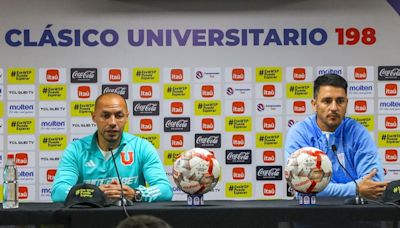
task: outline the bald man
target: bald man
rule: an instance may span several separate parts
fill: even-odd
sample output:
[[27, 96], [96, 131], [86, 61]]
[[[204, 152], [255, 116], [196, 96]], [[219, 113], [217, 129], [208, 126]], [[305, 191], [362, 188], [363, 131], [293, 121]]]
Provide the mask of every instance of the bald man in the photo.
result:
[[[162, 164], [156, 150], [152, 144], [146, 140], [127, 133], [123, 131], [129, 115], [128, 109], [125, 99], [119, 95], [114, 93], [106, 93], [101, 95], [96, 99], [94, 111], [92, 114], [92, 120], [97, 126], [97, 131], [93, 134], [70, 143], [63, 153], [52, 188], [52, 200], [55, 202], [64, 202], [71, 187], [79, 183], [87, 183], [97, 185], [111, 201], [118, 201], [121, 197], [123, 191], [124, 197], [133, 201], [144, 201], [148, 202], [157, 201], [168, 201], [172, 199], [173, 192]], [[113, 152], [116, 164], [121, 177], [122, 189], [119, 183], [117, 173], [113, 163], [111, 151]]]

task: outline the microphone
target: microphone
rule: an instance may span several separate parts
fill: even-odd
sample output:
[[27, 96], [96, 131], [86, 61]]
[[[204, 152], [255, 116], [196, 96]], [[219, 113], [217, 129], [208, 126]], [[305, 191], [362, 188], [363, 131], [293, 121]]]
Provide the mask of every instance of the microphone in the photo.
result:
[[[114, 154], [111, 147], [110, 146], [109, 150], [112, 156], [113, 161], [114, 165], [117, 175], [118, 180], [121, 190], [121, 196], [120, 201], [115, 202], [117, 206], [122, 206], [126, 216], [129, 217], [129, 215], [126, 208], [127, 204], [129, 206], [133, 205], [133, 202], [130, 200], [125, 198], [124, 194], [123, 187], [121, 179], [116, 163]], [[124, 145], [126, 144], [122, 144], [122, 148]]]
[[362, 205], [367, 203], [365, 199], [360, 196], [359, 189], [359, 187], [356, 181], [350, 174], [347, 169], [343, 166], [338, 157], [337, 153], [337, 149], [336, 145], [332, 145], [332, 149], [339, 164], [345, 172], [351, 179], [355, 184], [356, 186], [356, 195], [354, 198], [350, 198], [345, 200], [345, 204], [350, 205]]

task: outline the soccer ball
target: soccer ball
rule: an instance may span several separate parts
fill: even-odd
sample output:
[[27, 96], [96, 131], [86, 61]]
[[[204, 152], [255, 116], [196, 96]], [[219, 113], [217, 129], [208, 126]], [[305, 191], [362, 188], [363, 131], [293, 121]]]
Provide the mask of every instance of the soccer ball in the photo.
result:
[[332, 174], [332, 165], [330, 160], [328, 156], [322, 151], [316, 148], [312, 147], [303, 147], [292, 153], [288, 159], [287, 163], [285, 167], [285, 177], [287, 181], [292, 188], [298, 192], [310, 194], [317, 193], [323, 190], [327, 186], [330, 181]]
[[188, 194], [204, 194], [213, 189], [217, 183], [219, 179], [221, 171], [220, 165], [212, 153], [207, 150], [200, 148], [194, 148], [184, 152], [178, 157], [174, 163], [173, 172], [173, 177], [174, 181], [179, 189]]

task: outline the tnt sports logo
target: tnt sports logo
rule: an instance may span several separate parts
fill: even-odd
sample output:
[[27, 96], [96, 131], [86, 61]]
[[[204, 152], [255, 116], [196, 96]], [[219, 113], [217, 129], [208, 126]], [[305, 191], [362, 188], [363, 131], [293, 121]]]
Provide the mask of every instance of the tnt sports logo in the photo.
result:
[[49, 82], [58, 82], [59, 80], [59, 70], [57, 69], [47, 69], [46, 72], [46, 81]]
[[271, 150], [267, 150], [263, 151], [263, 162], [266, 163], [271, 163], [275, 162], [276, 158], [276, 156], [275, 151]]
[[28, 165], [28, 154], [26, 153], [16, 153], [15, 156], [15, 164], [18, 166], [24, 166]]
[[140, 130], [143, 131], [151, 131], [153, 128], [153, 123], [152, 119], [141, 119], [140, 122]]
[[385, 150], [385, 161], [388, 162], [397, 162], [398, 160], [398, 151], [395, 149], [389, 149]]
[[177, 82], [182, 81], [183, 81], [183, 70], [181, 69], [171, 69], [170, 73], [170, 77], [171, 81]]
[[171, 114], [182, 114], [184, 109], [184, 107], [183, 102], [171, 102], [170, 108]]
[[84, 98], [90, 98], [91, 92], [91, 90], [89, 86], [80, 86], [77, 88], [77, 92], [78, 98], [86, 99]]
[[385, 117], [385, 128], [390, 129], [396, 129], [398, 126], [398, 120], [396, 116], [389, 116]]
[[266, 97], [274, 97], [275, 95], [275, 85], [263, 85], [263, 96]]
[[232, 80], [235, 81], [243, 81], [245, 78], [245, 72], [243, 68], [236, 68], [232, 69]]
[[245, 111], [245, 103], [242, 101], [236, 101], [232, 102], [232, 113], [235, 114], [243, 114]]
[[133, 164], [134, 160], [134, 152], [132, 151], [126, 152], [122, 151], [120, 154], [121, 162], [124, 166], [129, 166]]
[[307, 112], [306, 111], [306, 105], [305, 101], [295, 101], [293, 104], [293, 112], [298, 114], [303, 113]]
[[214, 91], [214, 86], [212, 85], [203, 85], [201, 88], [201, 96], [204, 98], [210, 98], [214, 97], [215, 92]]
[[203, 118], [201, 121], [201, 126], [203, 131], [210, 131], [214, 130], [214, 125], [215, 127], [214, 120], [213, 118]]
[[122, 79], [122, 73], [121, 69], [110, 69], [109, 72], [108, 77], [109, 75], [109, 81], [112, 82], [120, 82]]
[[274, 130], [275, 128], [276, 123], [275, 118], [263, 118], [263, 129], [266, 130]]
[[304, 68], [294, 68], [293, 71], [293, 78], [296, 82], [297, 81], [305, 80], [306, 76], [306, 69]]
[[388, 96], [395, 96], [397, 95], [398, 87], [397, 89], [397, 84], [395, 84], [389, 83], [391, 84], [386, 84], [385, 87], [385, 95]]
[[143, 98], [150, 98], [154, 95], [153, 94], [152, 86], [148, 86], [146, 85], [144, 86], [140, 86], [140, 97]]
[[358, 100], [356, 101], [355, 101], [354, 105], [354, 109], [356, 113], [363, 113], [367, 111], [367, 101], [363, 100]]
[[234, 167], [232, 170], [232, 178], [235, 180], [243, 180], [245, 177], [245, 169], [242, 167]]
[[183, 147], [184, 141], [183, 135], [172, 135], [171, 138], [171, 147], [176, 148]]
[[276, 193], [276, 189], [275, 184], [264, 184], [263, 187], [263, 195], [266, 196], [274, 196]]
[[19, 186], [18, 189], [18, 198], [22, 200], [27, 199], [28, 199], [29, 194], [28, 189], [28, 187], [24, 186]]
[[232, 135], [232, 143], [233, 147], [243, 147], [245, 144], [245, 136], [241, 134], [236, 134]]
[[48, 182], [53, 182], [56, 174], [56, 171], [58, 170], [54, 169], [51, 169], [47, 170], [46, 174], [46, 178]]
[[358, 67], [354, 68], [354, 79], [359, 80], [363, 80], [367, 79], [367, 71], [366, 67]]

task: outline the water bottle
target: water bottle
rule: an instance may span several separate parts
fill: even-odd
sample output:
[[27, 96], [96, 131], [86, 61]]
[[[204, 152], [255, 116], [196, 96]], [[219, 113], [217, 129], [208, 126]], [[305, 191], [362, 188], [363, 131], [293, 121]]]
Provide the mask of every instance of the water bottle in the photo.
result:
[[14, 208], [18, 208], [19, 206], [18, 192], [17, 171], [16, 164], [15, 166], [14, 154], [8, 154], [7, 156], [7, 160], [4, 168], [3, 179], [4, 177], [3, 188], [3, 208], [5, 209]]

